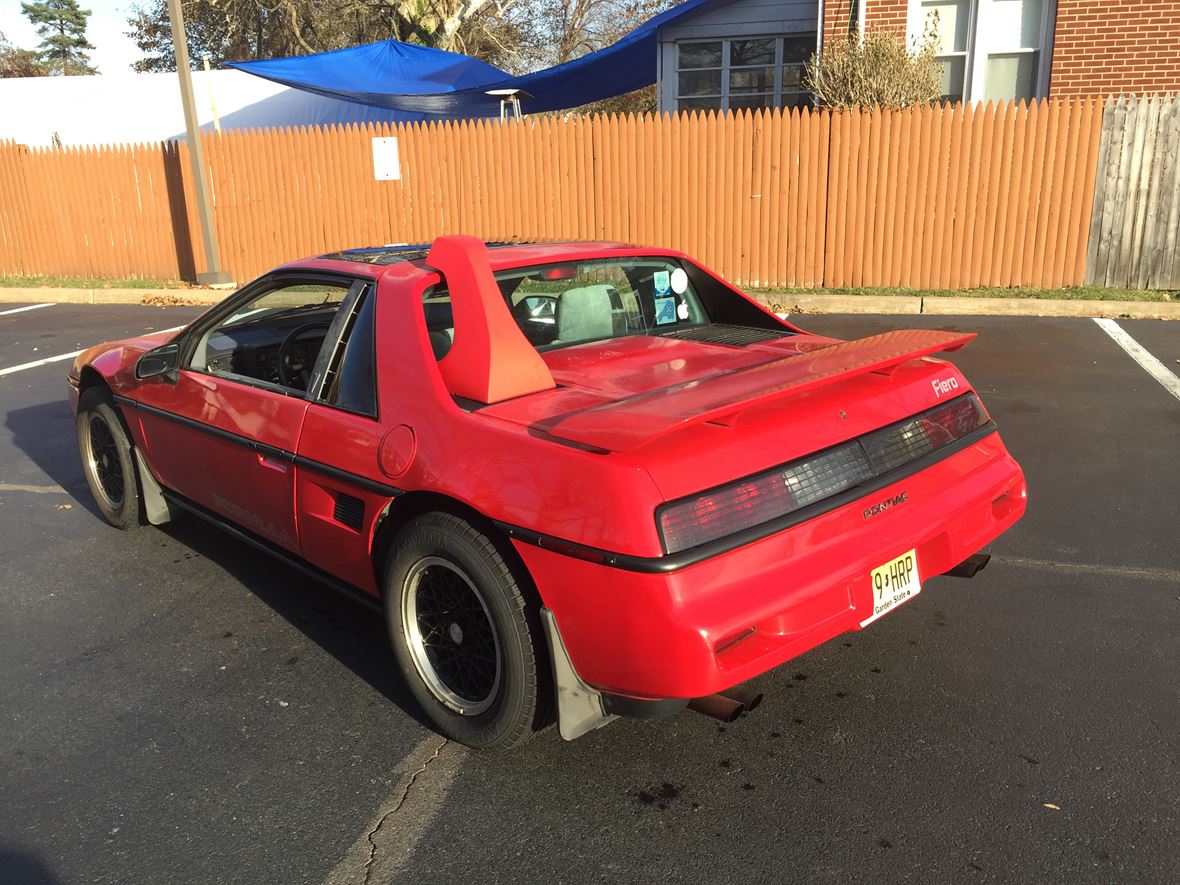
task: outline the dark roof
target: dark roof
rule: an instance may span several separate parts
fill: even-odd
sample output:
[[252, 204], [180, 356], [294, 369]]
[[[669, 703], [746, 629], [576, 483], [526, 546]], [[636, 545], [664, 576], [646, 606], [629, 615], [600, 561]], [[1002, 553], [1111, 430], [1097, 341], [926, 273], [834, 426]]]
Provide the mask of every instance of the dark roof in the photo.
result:
[[318, 256], [324, 259], [349, 261], [377, 265], [389, 265], [400, 262], [419, 261], [425, 258], [429, 251], [429, 245], [397, 245], [391, 246], [369, 247], [343, 250]]
[[[429, 244], [399, 244], [374, 247], [368, 247], [343, 250], [318, 256], [323, 259], [351, 261], [381, 266], [387, 266], [404, 262], [417, 262], [425, 260], [431, 248]], [[516, 245], [521, 243], [485, 242], [486, 248], [493, 248]]]

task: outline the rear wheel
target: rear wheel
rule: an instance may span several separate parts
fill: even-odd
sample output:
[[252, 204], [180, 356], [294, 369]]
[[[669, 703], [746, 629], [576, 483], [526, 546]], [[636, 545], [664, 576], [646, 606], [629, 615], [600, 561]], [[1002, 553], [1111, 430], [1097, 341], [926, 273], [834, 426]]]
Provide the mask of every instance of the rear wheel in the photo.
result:
[[430, 512], [409, 522], [394, 542], [385, 576], [385, 607], [392, 645], [401, 670], [418, 702], [443, 735], [474, 748], [492, 751], [508, 750], [525, 743], [546, 718], [548, 682], [538, 611], [491, 540], [483, 532], [455, 515]]
[[83, 392], [79, 400], [76, 422], [77, 435], [83, 470], [88, 486], [103, 517], [118, 529], [129, 529], [140, 525], [140, 501], [131, 442], [107, 390], [99, 387], [92, 387]]

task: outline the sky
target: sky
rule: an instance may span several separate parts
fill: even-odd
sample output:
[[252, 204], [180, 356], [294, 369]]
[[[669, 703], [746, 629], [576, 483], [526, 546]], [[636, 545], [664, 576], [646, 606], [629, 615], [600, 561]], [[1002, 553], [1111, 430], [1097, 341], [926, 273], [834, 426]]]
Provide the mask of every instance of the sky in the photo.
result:
[[[142, 56], [132, 39], [126, 36], [127, 22], [134, 0], [79, 0], [81, 8], [91, 10], [92, 14], [88, 22], [87, 37], [96, 48], [89, 53], [92, 62], [104, 74], [129, 72], [130, 65]], [[40, 41], [33, 26], [21, 12], [21, 0], [0, 0], [0, 30], [13, 45], [25, 49], [35, 49]]]

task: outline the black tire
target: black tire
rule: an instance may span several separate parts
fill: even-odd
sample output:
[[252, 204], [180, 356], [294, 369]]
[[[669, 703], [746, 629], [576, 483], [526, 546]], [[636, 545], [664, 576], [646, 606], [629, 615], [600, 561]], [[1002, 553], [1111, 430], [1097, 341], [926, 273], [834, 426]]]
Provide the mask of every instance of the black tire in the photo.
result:
[[444, 736], [478, 750], [498, 752], [519, 747], [548, 722], [553, 704], [547, 654], [540, 626], [539, 607], [490, 538], [468, 522], [450, 513], [431, 512], [412, 519], [395, 539], [387, 561], [384, 590], [386, 616], [395, 657], [416, 700]]
[[85, 478], [100, 512], [111, 525], [126, 531], [141, 525], [140, 497], [131, 440], [106, 388], [92, 387], [82, 393], [79, 402], [76, 421], [77, 438]]

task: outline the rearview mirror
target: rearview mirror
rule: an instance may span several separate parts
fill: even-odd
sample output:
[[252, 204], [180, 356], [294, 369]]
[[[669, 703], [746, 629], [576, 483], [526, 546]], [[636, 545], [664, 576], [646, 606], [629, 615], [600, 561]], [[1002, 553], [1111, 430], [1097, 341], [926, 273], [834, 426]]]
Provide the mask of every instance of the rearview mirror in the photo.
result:
[[143, 354], [135, 365], [135, 377], [142, 380], [150, 377], [161, 376], [166, 376], [166, 380], [175, 381], [179, 360], [179, 346], [173, 342], [154, 349]]

